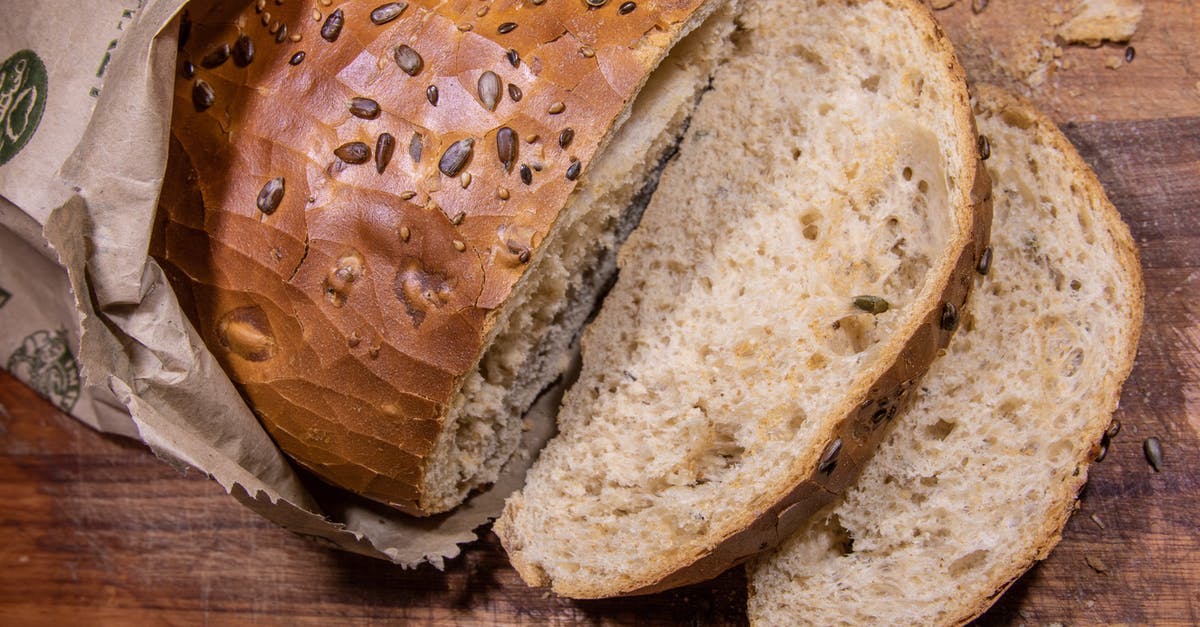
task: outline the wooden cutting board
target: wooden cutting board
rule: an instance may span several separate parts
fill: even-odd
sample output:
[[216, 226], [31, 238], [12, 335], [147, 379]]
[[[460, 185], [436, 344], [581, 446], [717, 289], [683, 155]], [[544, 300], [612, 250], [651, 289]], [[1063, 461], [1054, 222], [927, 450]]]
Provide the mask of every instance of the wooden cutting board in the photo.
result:
[[[1052, 32], [1066, 13], [1052, 2], [995, 0], [977, 15], [964, 0], [937, 15], [956, 41], [973, 76], [1000, 82], [1029, 95], [1057, 120], [1093, 167], [1132, 230], [1142, 253], [1148, 304], [1138, 359], [1116, 416], [1124, 426], [1104, 462], [1098, 465], [1057, 550], [1016, 584], [980, 622], [984, 624], [1200, 624], [1200, 249], [1200, 53], [1200, 9], [1194, 1], [1150, 3], [1132, 44], [1137, 50], [1128, 64], [1124, 45], [1055, 48]], [[0, 623], [304, 623], [405, 621], [431, 624], [532, 623], [743, 624], [746, 580], [739, 568], [705, 584], [644, 598], [590, 602], [552, 598], [522, 585], [490, 533], [440, 572], [428, 567], [406, 572], [389, 564], [318, 547], [249, 513], [203, 476], [179, 474], [134, 442], [98, 434], [60, 413], [6, 373], [0, 376]], [[1145, 461], [1140, 442], [1151, 435], [1161, 439], [1164, 451], [1163, 472], [1155, 473]]]

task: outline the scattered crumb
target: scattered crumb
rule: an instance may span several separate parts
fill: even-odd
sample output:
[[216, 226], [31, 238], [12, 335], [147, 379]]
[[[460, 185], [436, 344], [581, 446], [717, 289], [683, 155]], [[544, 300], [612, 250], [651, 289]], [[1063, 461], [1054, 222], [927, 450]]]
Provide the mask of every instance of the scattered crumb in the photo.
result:
[[1109, 69], [1115, 70], [1123, 65], [1123, 61], [1120, 57], [1116, 56], [1110, 56], [1106, 61], [1105, 66]]
[[1088, 555], [1090, 556], [1085, 556], [1085, 561], [1089, 567], [1090, 567], [1098, 573], [1103, 574], [1107, 574], [1108, 570], [1107, 566], [1100, 558]]
[[1103, 41], [1126, 42], [1133, 36], [1142, 17], [1144, 5], [1138, 0], [1083, 0], [1076, 8], [1070, 18], [1057, 30], [1057, 34], [1069, 43], [1076, 43], [1094, 47], [1100, 46]]

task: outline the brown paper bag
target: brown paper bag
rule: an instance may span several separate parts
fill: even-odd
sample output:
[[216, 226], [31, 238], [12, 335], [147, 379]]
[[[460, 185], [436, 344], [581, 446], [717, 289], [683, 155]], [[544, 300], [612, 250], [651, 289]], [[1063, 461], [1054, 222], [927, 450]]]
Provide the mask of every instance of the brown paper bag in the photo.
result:
[[[343, 549], [412, 566], [428, 561], [438, 566], [476, 536], [474, 530], [499, 513], [505, 496], [521, 485], [530, 456], [514, 455], [496, 485], [447, 515], [415, 519], [299, 475], [268, 436], [188, 322], [158, 264], [146, 254], [166, 161], [179, 17], [186, 0], [89, 0], [72, 3], [25, 3], [7, 8], [0, 32], [0, 112], [0, 356], [0, 364], [68, 412], [97, 429], [141, 438], [164, 461], [208, 474], [247, 507], [289, 529]], [[549, 434], [561, 389], [540, 399], [523, 450], [536, 450]]]

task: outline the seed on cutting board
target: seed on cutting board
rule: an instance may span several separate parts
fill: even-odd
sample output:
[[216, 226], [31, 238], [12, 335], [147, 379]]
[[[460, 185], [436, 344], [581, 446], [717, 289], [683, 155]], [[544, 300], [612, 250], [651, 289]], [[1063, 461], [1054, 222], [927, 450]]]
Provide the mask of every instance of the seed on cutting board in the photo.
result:
[[423, 60], [420, 54], [411, 47], [402, 44], [396, 47], [394, 53], [394, 58], [398, 66], [406, 73], [411, 76], [415, 76], [420, 73], [423, 66]]
[[1106, 430], [1105, 435], [1107, 438], [1112, 439], [1116, 437], [1119, 433], [1122, 425], [1120, 421], [1114, 419]]
[[1103, 438], [1101, 442], [1098, 452], [1094, 460], [1095, 463], [1099, 463], [1103, 461], [1106, 457], [1108, 453], [1109, 446], [1107, 438]]
[[472, 176], [469, 172], [465, 172], [460, 175], [460, 184], [463, 189], [467, 189], [472, 181]]
[[469, 161], [473, 152], [474, 138], [466, 138], [453, 143], [449, 146], [439, 160], [439, 169], [443, 175], [450, 177], [457, 176]]
[[416, 196], [416, 192], [412, 191], [405, 191], [400, 194], [400, 200], [410, 200]]
[[636, 2], [628, 1], [621, 4], [617, 12], [621, 15], [626, 15], [632, 12], [636, 9]]
[[957, 328], [959, 321], [959, 315], [956, 306], [950, 302], [946, 302], [943, 306], [940, 318], [940, 326], [943, 330], [952, 331]]
[[304, 61], [306, 54], [304, 51], [299, 51], [293, 54], [289, 60], [289, 64], [293, 66], [298, 65]]
[[223, 44], [211, 50], [202, 58], [200, 63], [202, 67], [209, 69], [213, 69], [223, 64], [230, 57], [231, 51], [229, 44]]
[[507, 34], [511, 32], [517, 28], [517, 24], [514, 22], [506, 22], [499, 25], [497, 30], [501, 34]]
[[426, 90], [426, 97], [430, 104], [436, 107], [439, 99], [439, 95], [438, 88], [433, 85], [429, 85]]
[[559, 135], [558, 142], [561, 148], [567, 148], [572, 143], [574, 136], [574, 131], [570, 126], [562, 130]]
[[976, 269], [979, 274], [985, 276], [989, 274], [993, 256], [993, 248], [990, 246], [984, 249], [977, 264]]
[[499, 100], [502, 88], [502, 84], [498, 75], [491, 71], [485, 71], [480, 77], [477, 82], [478, 95], [484, 107], [490, 111], [494, 111]]
[[370, 148], [363, 142], [347, 142], [335, 149], [334, 154], [343, 161], [350, 164], [360, 164], [366, 162], [370, 157]]
[[377, 139], [375, 153], [375, 161], [377, 172], [382, 174], [390, 162], [394, 153], [395, 145], [395, 138], [389, 133], [384, 132], [380, 134]]
[[595, 56], [595, 50], [589, 46], [585, 45], [579, 48], [579, 54], [585, 58], [591, 58]]
[[451, 220], [453, 225], [460, 225], [464, 220], [467, 214], [463, 211], [459, 211]]
[[1101, 574], [1105, 574], [1109, 571], [1107, 566], [1100, 558], [1089, 555], [1085, 557], [1085, 561], [1090, 568]]
[[454, 239], [453, 244], [454, 248], [459, 252], [464, 252], [466, 248], [465, 243], [460, 240]]
[[391, 2], [379, 6], [370, 12], [370, 18], [371, 22], [377, 25], [385, 24], [399, 17], [407, 7], [407, 4], [403, 2]]
[[977, 142], [977, 146], [980, 159], [985, 161], [990, 158], [991, 152], [990, 141], [986, 135], [979, 135]]
[[1163, 459], [1163, 453], [1160, 440], [1156, 437], [1149, 437], [1143, 441], [1143, 449], [1145, 457], [1155, 472], [1160, 472], [1162, 467]]
[[509, 83], [507, 88], [510, 98], [514, 102], [518, 102], [522, 99], [523, 95], [522, 91], [517, 85], [513, 83]]
[[197, 112], [202, 112], [213, 106], [215, 99], [215, 94], [211, 86], [202, 80], [197, 79], [193, 85], [192, 96], [194, 106]]
[[282, 43], [288, 39], [288, 28], [286, 24], [282, 24], [278, 30], [275, 34], [275, 41], [277, 44]]
[[510, 64], [515, 68], [519, 67], [520, 61], [520, 57], [518, 53], [515, 49], [510, 48], [506, 53], [506, 57]]
[[498, 132], [496, 137], [497, 153], [498, 157], [506, 172], [511, 172], [513, 166], [517, 157], [517, 139], [515, 131], [509, 127], [502, 127]]
[[195, 75], [196, 70], [194, 65], [191, 61], [185, 60], [182, 65], [182, 74], [185, 79], [192, 79]]
[[320, 34], [322, 38], [331, 43], [336, 41], [340, 35], [344, 24], [344, 12], [339, 8], [331, 13], [326, 19], [320, 30]]
[[559, 101], [550, 105], [546, 112], [553, 115], [558, 114], [563, 112], [566, 108], [564, 102]]
[[408, 148], [409, 154], [414, 163], [418, 163], [420, 160], [423, 153], [423, 140], [419, 133], [414, 132], [410, 139], [409, 147]]
[[380, 114], [381, 110], [378, 102], [370, 98], [362, 97], [355, 97], [351, 99], [349, 110], [355, 117], [372, 120], [377, 118]]
[[538, 134], [527, 134], [524, 138], [524, 142], [531, 144], [536, 142], [540, 138]]
[[889, 302], [882, 297], [871, 295], [860, 295], [853, 298], [854, 306], [863, 311], [876, 315], [886, 312], [889, 308]]
[[271, 215], [279, 206], [283, 198], [285, 191], [285, 181], [284, 177], [276, 177], [268, 181], [262, 188], [257, 196], [256, 205], [261, 212], [267, 215]]
[[576, 159], [572, 159], [572, 160], [566, 171], [566, 179], [572, 181], [577, 180], [581, 172], [581, 162]]
[[519, 170], [520, 177], [522, 181], [525, 185], [530, 185], [532, 182], [532, 172], [528, 165], [522, 164]]
[[833, 470], [836, 465], [837, 458], [842, 448], [843, 444], [841, 439], [837, 438], [828, 445], [822, 455], [818, 463], [817, 468], [818, 472], [829, 474]]
[[235, 64], [240, 67], [247, 67], [253, 60], [255, 52], [253, 42], [247, 35], [241, 33], [236, 40], [231, 53]]

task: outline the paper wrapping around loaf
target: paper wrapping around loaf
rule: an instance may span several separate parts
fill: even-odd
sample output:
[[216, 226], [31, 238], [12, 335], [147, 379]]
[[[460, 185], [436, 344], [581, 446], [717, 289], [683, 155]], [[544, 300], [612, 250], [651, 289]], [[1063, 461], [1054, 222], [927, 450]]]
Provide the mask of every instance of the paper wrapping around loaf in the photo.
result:
[[[378, 26], [369, 19], [379, 0], [331, 5], [285, 2], [223, 3], [193, 18], [189, 39], [182, 48], [172, 124], [172, 152], [162, 199], [166, 223], [158, 255], [185, 279], [174, 282], [203, 336], [283, 450], [328, 481], [414, 513], [423, 513], [419, 485], [461, 378], [476, 367], [501, 307], [530, 264], [578, 180], [567, 171], [576, 159], [584, 173], [647, 76], [693, 17], [701, 1], [683, 0], [587, 5], [582, 1], [409, 3], [399, 18]], [[452, 143], [474, 139], [471, 157], [454, 177], [438, 164]], [[506, 171], [497, 152], [497, 132], [506, 125], [517, 133], [517, 161]], [[349, 142], [363, 142], [371, 153], [364, 164], [345, 163], [334, 151]], [[381, 174], [376, 168], [376, 141], [385, 131], [395, 138], [395, 152]], [[478, 87], [485, 71], [500, 78], [499, 100], [490, 111]], [[372, 120], [352, 115], [349, 102], [357, 96], [375, 100], [382, 112]], [[402, 68], [394, 51], [403, 44], [420, 54], [420, 69]], [[259, 207], [265, 184], [283, 178], [282, 200]], [[322, 37], [336, 8], [345, 21], [335, 42]], [[205, 57], [225, 44], [233, 52], [217, 67], [205, 67]], [[202, 111], [195, 92], [210, 86], [212, 105]], [[574, 129], [574, 140], [562, 148], [557, 139], [564, 128]], [[196, 66], [193, 79], [183, 67], [188, 60]], [[510, 84], [521, 91], [519, 103], [511, 97]], [[436, 106], [427, 91], [437, 88]]]

